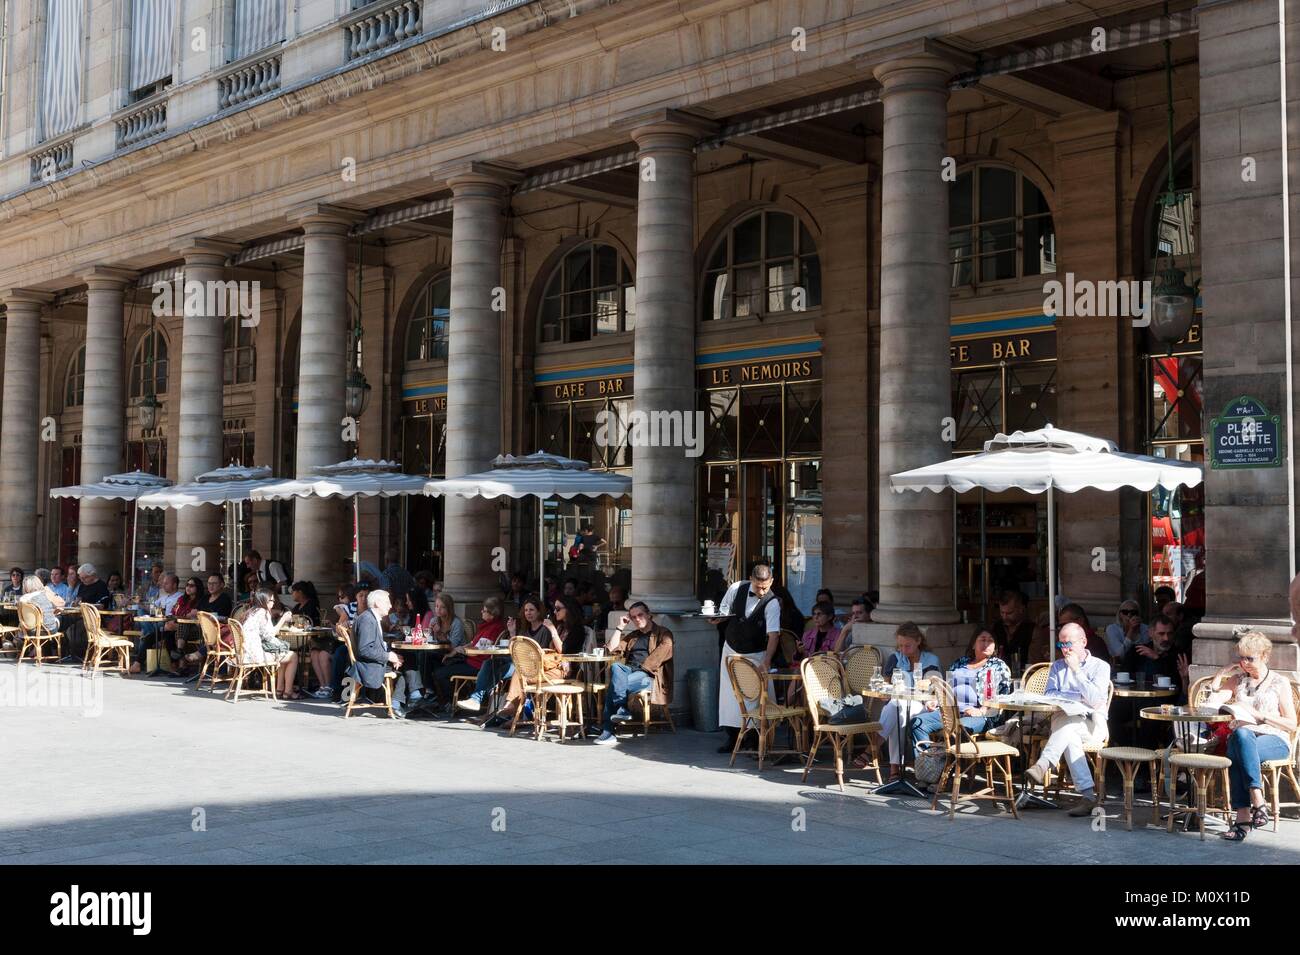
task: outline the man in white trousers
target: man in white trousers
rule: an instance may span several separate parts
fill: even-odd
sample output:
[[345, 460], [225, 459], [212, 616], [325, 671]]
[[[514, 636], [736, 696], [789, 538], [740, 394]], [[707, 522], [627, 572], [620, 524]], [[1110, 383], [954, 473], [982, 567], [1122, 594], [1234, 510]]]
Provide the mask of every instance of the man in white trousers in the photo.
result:
[[758, 665], [765, 674], [770, 668], [780, 637], [780, 601], [772, 592], [773, 577], [770, 565], [760, 562], [753, 566], [749, 579], [739, 581], [728, 589], [719, 607], [719, 620], [724, 620], [718, 703], [719, 723], [728, 733], [727, 741], [718, 749], [719, 753], [732, 753], [742, 722], [740, 707], [732, 688], [726, 661], [737, 654]]
[[1084, 750], [1085, 742], [1102, 742], [1107, 738], [1106, 711], [1111, 675], [1109, 664], [1088, 652], [1086, 633], [1080, 625], [1069, 622], [1058, 633], [1057, 642], [1060, 658], [1051, 665], [1045, 693], [1081, 703], [1088, 709], [1086, 713], [1076, 716], [1057, 711], [1051, 719], [1051, 732], [1038, 761], [1026, 773], [1035, 783], [1042, 785], [1047, 771], [1055, 767], [1064, 755], [1080, 800], [1070, 811], [1070, 816], [1090, 816], [1094, 808], [1102, 804], [1104, 793], [1096, 793], [1091, 768]]

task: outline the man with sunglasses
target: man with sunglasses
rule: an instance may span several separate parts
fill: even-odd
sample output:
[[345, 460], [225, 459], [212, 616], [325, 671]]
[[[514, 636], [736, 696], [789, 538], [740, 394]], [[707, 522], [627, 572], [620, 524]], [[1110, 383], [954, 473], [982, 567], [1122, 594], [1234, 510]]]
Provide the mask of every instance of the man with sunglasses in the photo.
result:
[[1072, 817], [1090, 816], [1094, 808], [1101, 805], [1105, 794], [1095, 792], [1092, 770], [1084, 749], [1085, 742], [1100, 742], [1107, 738], [1106, 710], [1110, 680], [1110, 665], [1087, 650], [1087, 633], [1078, 623], [1067, 623], [1058, 633], [1057, 648], [1061, 657], [1050, 667], [1046, 689], [1047, 695], [1081, 703], [1088, 709], [1084, 714], [1072, 715], [1059, 711], [1053, 713], [1050, 735], [1037, 762], [1027, 770], [1027, 776], [1041, 786], [1049, 769], [1054, 769], [1064, 755], [1080, 800], [1069, 812]]
[[[602, 732], [595, 744], [610, 745], [615, 743], [614, 724], [629, 722], [633, 717], [626, 707], [627, 697], [647, 690], [651, 692], [650, 703], [667, 705], [671, 698], [673, 639], [671, 631], [653, 621], [647, 605], [637, 600], [620, 620], [619, 629], [608, 641], [607, 650], [614, 653], [623, 647], [624, 661], [611, 664], [609, 688], [605, 699]], [[634, 628], [626, 632], [629, 624]]]

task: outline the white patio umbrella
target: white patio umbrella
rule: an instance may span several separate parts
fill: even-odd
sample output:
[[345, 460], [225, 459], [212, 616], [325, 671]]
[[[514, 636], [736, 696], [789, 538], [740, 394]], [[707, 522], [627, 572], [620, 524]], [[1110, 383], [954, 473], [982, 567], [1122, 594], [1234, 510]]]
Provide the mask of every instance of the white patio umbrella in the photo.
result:
[[1157, 486], [1170, 490], [1198, 485], [1202, 479], [1201, 467], [1193, 463], [1123, 452], [1111, 441], [1048, 426], [1040, 430], [1002, 434], [986, 442], [982, 452], [891, 475], [890, 482], [893, 492], [932, 490], [938, 492], [950, 487], [959, 493], [977, 488], [998, 492], [1015, 487], [1036, 494], [1047, 493], [1049, 619], [1051, 630], [1050, 656], [1054, 658], [1056, 627], [1056, 572], [1054, 518], [1054, 492], [1059, 490], [1069, 494], [1087, 488], [1112, 491], [1125, 486], [1148, 492]]
[[[50, 489], [50, 497], [57, 498], [136, 501], [145, 494], [172, 485], [172, 481], [160, 476], [138, 470], [106, 476], [99, 482]], [[138, 520], [134, 520], [132, 525], [131, 560], [131, 589], [134, 593], [136, 573], [135, 561]], [[136, 509], [138, 516], [138, 502]]]
[[313, 477], [278, 480], [258, 489], [253, 496], [253, 500], [280, 500], [311, 497], [351, 497], [353, 509], [353, 557], [355, 578], [360, 581], [359, 532], [358, 502], [360, 497], [390, 497], [423, 494], [427, 477], [400, 473], [398, 463], [390, 461], [353, 458], [347, 461], [313, 468]]
[[532, 497], [538, 500], [539, 593], [544, 592], [545, 546], [543, 501], [547, 499], [582, 500], [610, 499], [617, 503], [631, 501], [632, 479], [618, 473], [590, 471], [588, 463], [543, 452], [523, 456], [503, 455], [493, 459], [491, 470], [445, 479], [427, 481], [424, 493], [433, 496], [455, 495], [466, 498], [481, 497], [487, 499], [502, 497], [517, 499]]
[[[193, 481], [150, 492], [137, 499], [137, 507], [174, 509], [211, 504], [223, 505], [227, 528], [226, 540], [234, 545], [233, 552], [242, 555], [242, 530], [239, 520], [233, 516], [229, 504], [238, 504], [252, 499], [253, 492], [258, 488], [274, 482], [270, 467], [245, 467], [234, 465], [199, 474]], [[238, 581], [230, 581], [232, 592], [238, 594]]]

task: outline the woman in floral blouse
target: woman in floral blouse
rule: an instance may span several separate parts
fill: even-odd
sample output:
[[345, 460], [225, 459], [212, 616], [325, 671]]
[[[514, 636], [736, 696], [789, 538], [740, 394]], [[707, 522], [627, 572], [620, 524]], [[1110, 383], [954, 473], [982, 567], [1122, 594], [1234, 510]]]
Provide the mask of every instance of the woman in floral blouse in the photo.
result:
[[[953, 690], [962, 725], [972, 734], [984, 733], [1002, 719], [998, 711], [984, 706], [994, 696], [1012, 692], [1014, 688], [1010, 667], [1001, 659], [1002, 648], [998, 646], [990, 628], [979, 624], [974, 632], [964, 655], [948, 667], [947, 680]], [[927, 703], [925, 711], [914, 717], [911, 724], [914, 742], [929, 739], [931, 733], [941, 728], [942, 718], [935, 703]]]

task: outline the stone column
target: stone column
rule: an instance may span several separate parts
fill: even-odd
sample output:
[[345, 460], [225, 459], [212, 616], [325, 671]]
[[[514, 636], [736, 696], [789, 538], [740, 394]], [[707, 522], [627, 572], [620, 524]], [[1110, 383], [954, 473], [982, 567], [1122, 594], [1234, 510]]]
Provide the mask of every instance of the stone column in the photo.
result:
[[[501, 255], [504, 230], [503, 214], [510, 184], [518, 176], [507, 169], [473, 162], [447, 178], [453, 192], [453, 221], [450, 282], [450, 319], [448, 355], [446, 476], [455, 477], [487, 469], [493, 458], [502, 453], [501, 314], [493, 309], [494, 290], [502, 287]], [[458, 600], [474, 604], [497, 590], [497, 574], [492, 569], [492, 549], [503, 545], [496, 501], [452, 497], [445, 500], [444, 588]]]
[[[183, 276], [186, 290], [194, 290], [190, 310], [181, 318], [181, 346], [179, 388], [169, 388], [169, 402], [179, 393], [179, 415], [174, 477], [177, 483], [191, 482], [198, 475], [222, 466], [223, 434], [223, 314], [208, 314], [208, 284], [225, 281], [225, 259], [239, 248], [232, 243], [200, 238], [187, 243], [180, 251], [184, 259]], [[174, 512], [176, 532], [172, 569], [183, 578], [197, 572], [200, 565], [208, 572], [220, 571], [220, 533], [223, 522], [222, 507], [203, 505], [180, 509]], [[182, 311], [178, 301], [175, 311]]]
[[[1041, 278], [1066, 282], [1067, 272], [1077, 281], [1104, 282], [1130, 277], [1120, 266], [1120, 199], [1124, 187], [1119, 165], [1123, 115], [1117, 111], [1067, 116], [1046, 126], [1056, 159], [1054, 220], [1059, 243], [1058, 272]], [[1138, 443], [1145, 440], [1140, 416], [1145, 413], [1145, 403], [1130, 385], [1140, 371], [1131, 316], [1056, 316], [1058, 400], [1055, 426], [1115, 441], [1123, 449], [1146, 450]], [[1139, 540], [1136, 554], [1123, 549], [1123, 511], [1144, 510], [1138, 491], [1085, 490], [1056, 496], [1059, 591], [1086, 608], [1094, 621], [1108, 620], [1122, 598], [1136, 594], [1142, 580], [1146, 553]], [[1106, 551], [1105, 570], [1094, 570], [1094, 549], [1100, 547]], [[1123, 567], [1130, 573], [1127, 588], [1121, 576]], [[1138, 410], [1125, 418], [1125, 406]]]
[[[1283, 246], [1282, 148], [1277, 4], [1263, 0], [1198, 3], [1201, 169], [1200, 222], [1204, 353], [1204, 410], [1207, 441], [1212, 438], [1209, 418], [1220, 415], [1230, 400], [1247, 394], [1281, 417], [1282, 467], [1214, 471], [1207, 454], [1205, 469], [1206, 617], [1195, 629], [1192, 678], [1230, 661], [1232, 625], [1244, 623], [1264, 630], [1276, 644], [1269, 664], [1285, 672], [1300, 669], [1288, 608], [1288, 473], [1285, 443], [1288, 428], [1286, 365], [1296, 357], [1285, 354], [1285, 280]], [[1297, 181], [1297, 126], [1291, 121], [1291, 189]], [[1254, 159], [1254, 180], [1243, 179], [1243, 160]], [[1292, 96], [1300, 80], [1294, 68], [1287, 75]], [[1300, 221], [1293, 201], [1292, 228]], [[1300, 275], [1300, 263], [1292, 262], [1293, 276]]]
[[34, 464], [41, 453], [39, 419], [40, 376], [39, 372], [41, 309], [52, 301], [52, 296], [46, 293], [22, 289], [11, 289], [4, 293], [6, 316], [2, 414], [0, 418], [0, 528], [0, 563], [29, 570], [35, 566], [37, 558], [36, 525], [38, 487]]
[[925, 51], [884, 62], [874, 70], [883, 88], [880, 363], [879, 402], [879, 576], [881, 605], [871, 617], [877, 623], [945, 624], [959, 620], [952, 594], [952, 493], [892, 492], [889, 475], [947, 459], [952, 449], [942, 438], [944, 419], [952, 415], [949, 339], [948, 188], [939, 175], [947, 149], [948, 82], [955, 70], [950, 61]]
[[[124, 290], [135, 273], [109, 267], [95, 267], [84, 277], [88, 288], [85, 381], [82, 435], [81, 484], [93, 483], [122, 470], [123, 450], [125, 441]], [[83, 500], [79, 509], [79, 561], [94, 563], [105, 578], [114, 569], [121, 570], [126, 581], [130, 580], [130, 566], [122, 564], [122, 514], [124, 502]]]
[[823, 492], [822, 585], [843, 596], [841, 602], [847, 604], [848, 596], [866, 592], [873, 577], [871, 537], [871, 495], [874, 458], [869, 419], [863, 411], [871, 406], [870, 336], [872, 220], [870, 214], [876, 169], [873, 164], [829, 170], [818, 177], [822, 199], [836, 213], [826, 218], [821, 247], [824, 299], [818, 327], [823, 342], [822, 483]]
[[[712, 126], [688, 115], [667, 111], [651, 117], [631, 130], [639, 151], [636, 266], [637, 320], [634, 335], [634, 413], [651, 422], [660, 413], [681, 417], [700, 441], [703, 429], [697, 428], [694, 343], [697, 318], [695, 260], [694, 150], [697, 140]], [[698, 607], [694, 580], [699, 560], [696, 503], [696, 458], [688, 455], [686, 446], [636, 446], [633, 451], [633, 515], [632, 594], [658, 612], [686, 611]]]
[[[361, 218], [360, 212], [314, 203], [291, 217], [304, 227], [305, 238], [303, 272], [296, 449], [296, 477], [312, 477], [315, 467], [337, 463], [345, 458], [346, 449], [343, 439], [344, 398], [350, 328], [347, 288], [348, 271], [346, 246], [349, 227]], [[295, 500], [293, 568], [296, 578], [313, 581], [321, 592], [351, 578], [351, 500], [306, 498]]]

